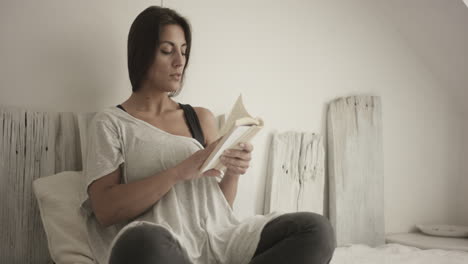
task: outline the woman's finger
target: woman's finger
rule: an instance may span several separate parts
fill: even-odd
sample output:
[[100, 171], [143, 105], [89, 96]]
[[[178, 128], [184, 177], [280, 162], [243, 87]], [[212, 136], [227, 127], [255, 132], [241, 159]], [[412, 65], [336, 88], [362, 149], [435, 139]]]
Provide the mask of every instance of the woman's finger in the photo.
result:
[[232, 167], [228, 167], [228, 171], [230, 171], [232, 173], [238, 174], [242, 175], [246, 173], [247, 169], [248, 168]]
[[200, 162], [202, 162], [206, 160], [214, 149], [221, 139], [222, 138], [219, 138], [207, 146], [206, 147], [206, 148], [199, 151], [200, 153], [199, 163]]
[[247, 152], [252, 152], [254, 148], [252, 144], [248, 142], [243, 142], [239, 143], [239, 145], [242, 149], [243, 150]]
[[221, 137], [219, 138], [208, 145], [205, 149], [207, 152], [211, 152], [216, 146], [220, 141], [223, 138]]
[[224, 156], [232, 158], [238, 158], [246, 161], [250, 161], [251, 159], [251, 153], [243, 150], [231, 149], [229, 149], [224, 151], [223, 156]]
[[244, 168], [245, 169], [249, 167], [249, 161], [247, 161], [237, 158], [228, 157], [223, 155], [222, 157], [221, 155], [221, 160], [222, 164], [229, 168], [234, 167]]
[[222, 172], [216, 169], [211, 169], [207, 171], [202, 174], [203, 176], [207, 176], [216, 177], [221, 176]]

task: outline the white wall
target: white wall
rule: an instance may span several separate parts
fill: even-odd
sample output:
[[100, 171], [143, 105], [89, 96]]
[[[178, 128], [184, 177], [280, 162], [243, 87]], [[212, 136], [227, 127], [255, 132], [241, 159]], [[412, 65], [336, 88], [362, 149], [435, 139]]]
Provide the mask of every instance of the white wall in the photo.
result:
[[[249, 173], [242, 177], [234, 209], [240, 218], [262, 212], [266, 161], [269, 141], [272, 133], [290, 130], [324, 132], [326, 103], [337, 97], [355, 94], [374, 94], [382, 96], [383, 112], [385, 165], [385, 207], [387, 232], [407, 231], [417, 223], [457, 222], [461, 217], [455, 205], [460, 177], [461, 132], [460, 116], [456, 115], [451, 101], [442, 87], [396, 32], [390, 23], [381, 18], [371, 3], [364, 0], [342, 1], [279, 0], [235, 1], [200, 0], [166, 0], [164, 5], [176, 8], [190, 19], [193, 29], [193, 50], [184, 92], [176, 99], [182, 102], [207, 107], [217, 114], [227, 112], [239, 93], [243, 94], [248, 109], [252, 114], [263, 117], [267, 128], [256, 138], [254, 156]], [[10, 1], [0, 3], [0, 34], [2, 38], [0, 49], [0, 103], [40, 110], [67, 111], [94, 111], [122, 102], [131, 94], [126, 68], [126, 39], [131, 22], [140, 11], [156, 1], [82, 1], [68, 2], [55, 0], [33, 1]]]
[[468, 120], [465, 118], [463, 121], [463, 129], [462, 136], [463, 134], [462, 147], [463, 147], [461, 157], [461, 171], [459, 179], [458, 200], [457, 208], [459, 213], [458, 218], [458, 224], [464, 225], [468, 225], [468, 136], [467, 138], [468, 132]]
[[467, 130], [468, 105], [466, 101], [468, 96], [468, 53], [465, 49], [468, 45], [468, 32], [466, 28], [468, 21], [468, 9], [462, 1], [458, 0], [443, 1], [437, 0], [394, 0], [390, 1], [384, 0], [377, 0], [381, 8], [380, 13], [385, 15], [398, 32], [401, 37], [419, 59], [439, 82], [443, 88], [454, 100], [453, 108], [461, 114], [461, 123], [465, 124], [465, 133], [460, 130], [459, 145], [464, 154], [459, 157], [459, 170], [460, 168], [458, 191], [459, 204], [457, 206], [458, 220], [462, 224], [468, 224], [468, 191], [468, 166], [465, 159], [468, 149], [468, 142], [465, 137]]
[[390, 0], [376, 0], [381, 7], [381, 11], [398, 31], [399, 34], [405, 41], [412, 50], [439, 81], [443, 82], [444, 89], [449, 90], [453, 99], [459, 106], [459, 111], [468, 116], [468, 105], [464, 102], [468, 97], [468, 91], [467, 87], [468, 81], [468, 52], [465, 50], [468, 45], [468, 32], [465, 27], [468, 23], [468, 9], [464, 3], [460, 0]]

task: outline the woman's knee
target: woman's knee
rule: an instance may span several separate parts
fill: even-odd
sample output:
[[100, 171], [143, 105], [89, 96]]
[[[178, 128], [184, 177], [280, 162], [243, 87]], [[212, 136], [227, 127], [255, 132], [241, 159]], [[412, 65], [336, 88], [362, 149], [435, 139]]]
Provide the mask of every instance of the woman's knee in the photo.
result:
[[[123, 231], [121, 235], [117, 239], [111, 250], [110, 257], [110, 263], [153, 263], [157, 260], [161, 263], [167, 263], [163, 260], [171, 257], [183, 260], [187, 258], [179, 243], [168, 230], [163, 227], [155, 225], [151, 225], [146, 223], [139, 223]], [[184, 263], [186, 262], [179, 261], [173, 263]]]
[[122, 242], [130, 244], [138, 244], [143, 247], [149, 247], [153, 248], [158, 246], [163, 242], [174, 242], [174, 238], [168, 230], [160, 226], [147, 224], [148, 223], [139, 223], [133, 226], [132, 226], [125, 230], [118, 238], [118, 242]]
[[331, 224], [329, 220], [325, 217], [321, 215], [311, 212], [298, 212], [294, 214], [294, 221], [301, 233], [310, 233], [314, 240], [319, 241], [324, 250], [329, 250], [333, 251], [335, 249], [336, 245], [335, 233]]

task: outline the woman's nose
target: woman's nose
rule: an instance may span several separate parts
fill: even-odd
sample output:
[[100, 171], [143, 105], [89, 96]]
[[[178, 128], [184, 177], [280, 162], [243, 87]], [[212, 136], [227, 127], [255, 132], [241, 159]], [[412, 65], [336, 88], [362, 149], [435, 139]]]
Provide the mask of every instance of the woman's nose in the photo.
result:
[[176, 67], [180, 67], [184, 66], [185, 62], [185, 57], [180, 53], [176, 53], [173, 63], [174, 66]]

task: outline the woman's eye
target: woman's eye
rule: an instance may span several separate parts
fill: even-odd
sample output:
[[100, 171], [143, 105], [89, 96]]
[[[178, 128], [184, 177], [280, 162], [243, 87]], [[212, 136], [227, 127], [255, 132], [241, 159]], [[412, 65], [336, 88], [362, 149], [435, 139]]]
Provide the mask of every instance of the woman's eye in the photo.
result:
[[[161, 50], [162, 53], [166, 55], [169, 55], [173, 53], [172, 49], [171, 51], [165, 50]], [[181, 52], [182, 56], [186, 56], [186, 52], [182, 52], [182, 54]]]

